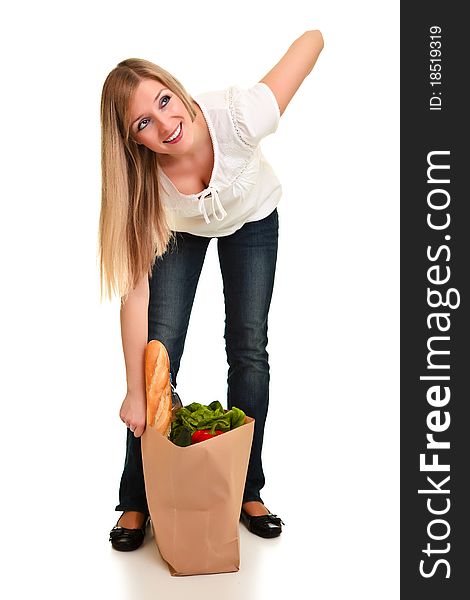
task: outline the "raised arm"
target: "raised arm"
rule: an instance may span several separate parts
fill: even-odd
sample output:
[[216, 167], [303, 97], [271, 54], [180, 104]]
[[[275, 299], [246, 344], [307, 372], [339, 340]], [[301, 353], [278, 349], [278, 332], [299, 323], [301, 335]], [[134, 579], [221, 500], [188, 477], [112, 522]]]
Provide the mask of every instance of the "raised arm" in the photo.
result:
[[260, 81], [268, 85], [276, 98], [282, 115], [285, 109], [307, 75], [311, 72], [324, 45], [322, 35], [319, 30], [311, 30], [306, 32], [292, 43], [286, 53], [281, 59]]

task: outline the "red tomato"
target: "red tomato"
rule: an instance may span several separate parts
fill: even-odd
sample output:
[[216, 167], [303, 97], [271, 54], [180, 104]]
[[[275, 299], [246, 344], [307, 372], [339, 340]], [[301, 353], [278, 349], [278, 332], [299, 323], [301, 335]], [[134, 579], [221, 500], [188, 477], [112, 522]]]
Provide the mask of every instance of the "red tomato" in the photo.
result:
[[191, 442], [192, 444], [204, 441], [211, 438], [221, 434], [224, 432], [220, 430], [215, 430], [215, 432], [213, 436], [210, 431], [211, 430], [197, 430], [192, 434], [191, 438]]

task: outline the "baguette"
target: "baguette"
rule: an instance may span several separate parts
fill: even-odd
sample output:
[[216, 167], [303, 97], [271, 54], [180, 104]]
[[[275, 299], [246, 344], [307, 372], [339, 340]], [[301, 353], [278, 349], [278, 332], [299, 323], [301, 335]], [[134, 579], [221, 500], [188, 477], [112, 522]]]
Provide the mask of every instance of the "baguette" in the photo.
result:
[[145, 369], [147, 412], [147, 426], [153, 427], [164, 436], [168, 437], [171, 425], [172, 409], [172, 399], [170, 379], [170, 363], [168, 353], [164, 345], [159, 340], [152, 340], [146, 345], [145, 356]]

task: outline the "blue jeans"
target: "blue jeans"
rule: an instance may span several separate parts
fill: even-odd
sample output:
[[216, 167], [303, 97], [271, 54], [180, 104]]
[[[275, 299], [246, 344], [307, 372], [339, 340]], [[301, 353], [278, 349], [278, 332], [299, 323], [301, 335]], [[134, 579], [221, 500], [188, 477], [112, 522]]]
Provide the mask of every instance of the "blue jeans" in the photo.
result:
[[[278, 246], [278, 214], [276, 208], [270, 215], [259, 221], [247, 223], [231, 235], [217, 238], [219, 261], [222, 275], [225, 304], [225, 343], [228, 366], [228, 384], [227, 407], [236, 406], [255, 419], [254, 435], [248, 468], [243, 501], [261, 501], [260, 492], [265, 484], [261, 455], [269, 398], [269, 371], [268, 354], [266, 350], [268, 315], [272, 295]], [[179, 232], [176, 236], [176, 243], [172, 244], [164, 255], [156, 260], [149, 283], [150, 293], [148, 312], [148, 340], [159, 339], [169, 352], [172, 380], [175, 387], [197, 285], [210, 238]], [[115, 509], [120, 511], [133, 510], [149, 514], [146, 496], [141, 453], [141, 439], [127, 429], [126, 458], [119, 491], [119, 503]]]

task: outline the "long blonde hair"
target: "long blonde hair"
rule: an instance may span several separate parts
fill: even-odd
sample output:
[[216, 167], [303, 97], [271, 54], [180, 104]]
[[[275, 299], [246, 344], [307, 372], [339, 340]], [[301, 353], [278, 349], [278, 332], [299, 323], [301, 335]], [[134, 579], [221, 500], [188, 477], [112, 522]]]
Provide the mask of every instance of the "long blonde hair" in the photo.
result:
[[134, 289], [141, 278], [146, 274], [150, 277], [156, 258], [164, 253], [172, 236], [159, 195], [158, 182], [158, 154], [143, 145], [137, 144], [130, 135], [130, 100], [142, 79], [156, 79], [180, 98], [194, 122], [196, 115], [192, 98], [177, 79], [161, 67], [144, 59], [130, 58], [120, 62], [108, 75], [102, 89], [100, 116], [101, 122], [101, 170], [102, 184], [98, 242], [101, 302], [104, 294], [111, 300], [114, 292], [121, 296], [121, 304], [125, 302], [129, 293]]

